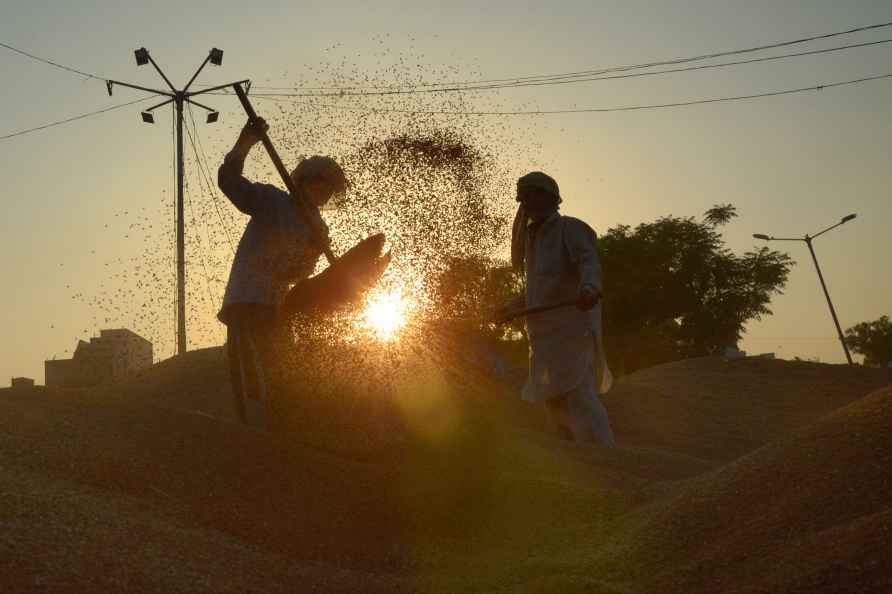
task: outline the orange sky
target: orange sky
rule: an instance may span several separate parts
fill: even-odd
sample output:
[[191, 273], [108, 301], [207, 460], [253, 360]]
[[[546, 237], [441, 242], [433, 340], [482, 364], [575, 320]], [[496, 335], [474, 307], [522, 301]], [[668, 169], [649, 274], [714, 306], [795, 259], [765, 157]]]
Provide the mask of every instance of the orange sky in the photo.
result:
[[[131, 50], [144, 44], [177, 82], [184, 81], [212, 46], [225, 49], [224, 67], [207, 71], [203, 83], [252, 78], [258, 86], [330, 84], [332, 71], [404, 72], [408, 56], [428, 78], [494, 78], [584, 70], [741, 48], [892, 20], [892, 8], [885, 2], [698, 2], [683, 3], [609, 2], [511, 3], [331, 3], [298, 9], [290, 2], [218, 3], [217, 8], [101, 3], [63, 7], [31, 2], [8, 8], [0, 28], [1, 42], [97, 75], [153, 85], [162, 84], [148, 68], [136, 69]], [[892, 213], [888, 156], [892, 151], [889, 80], [803, 94], [734, 103], [620, 113], [501, 117], [494, 125], [507, 133], [503, 162], [518, 174], [541, 167], [560, 181], [566, 213], [584, 218], [600, 233], [617, 224], [635, 224], [669, 214], [699, 216], [714, 203], [734, 202], [741, 216], [725, 232], [730, 247], [739, 253], [756, 245], [751, 234], [800, 235], [822, 229], [852, 211], [860, 217], [815, 242], [843, 327], [890, 313], [891, 276], [885, 260], [892, 246], [886, 227]], [[161, 206], [171, 193], [170, 112], [160, 110], [153, 128], [140, 123], [136, 106], [2, 141], [6, 212], [0, 231], [0, 273], [6, 281], [0, 299], [7, 334], [0, 353], [0, 378], [22, 375], [43, 379], [43, 359], [69, 356], [78, 339], [97, 334], [101, 327], [132, 326], [139, 312], [99, 301], [121, 293], [118, 284], [135, 282], [135, 265], [158, 266], [161, 278], [150, 291], [160, 293], [172, 277], [172, 252], [146, 259], [146, 239], [172, 229], [172, 213]], [[766, 92], [889, 73], [891, 45], [733, 68], [618, 81], [520, 89], [467, 98], [467, 106], [513, 110], [627, 106]], [[28, 59], [0, 48], [0, 64], [6, 81], [0, 136], [140, 97], [121, 90], [110, 100], [103, 84]], [[743, 349], [838, 362], [844, 358], [805, 245], [785, 245], [797, 262], [784, 295], [774, 299], [774, 316], [749, 326]], [[198, 127], [211, 167], [217, 166], [243, 117], [230, 97], [213, 97], [209, 102], [221, 109], [221, 123]], [[193, 291], [208, 301], [197, 315], [191, 346], [212, 345], [221, 335], [212, 318], [215, 294], [198, 285]], [[161, 334], [157, 355], [169, 357], [173, 335], [172, 307], [164, 303], [151, 323]], [[892, 38], [891, 28], [792, 48], [808, 49]], [[321, 152], [326, 142], [315, 138], [291, 152]], [[263, 113], [275, 124], [277, 112], [270, 104]]]

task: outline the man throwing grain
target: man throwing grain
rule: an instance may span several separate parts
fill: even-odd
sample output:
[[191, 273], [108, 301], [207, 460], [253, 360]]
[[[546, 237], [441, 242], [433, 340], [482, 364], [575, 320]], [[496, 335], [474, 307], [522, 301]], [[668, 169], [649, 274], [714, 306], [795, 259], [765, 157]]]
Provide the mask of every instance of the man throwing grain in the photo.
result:
[[606, 410], [598, 398], [598, 393], [605, 393], [612, 385], [612, 377], [606, 363], [601, 336], [601, 314], [599, 302], [602, 284], [595, 232], [583, 221], [559, 214], [559, 206], [562, 201], [556, 181], [542, 172], [531, 172], [517, 181], [517, 200], [520, 204], [515, 219], [512, 240], [512, 265], [526, 276], [526, 293], [506, 305], [499, 311], [502, 317], [517, 309], [575, 300], [576, 306], [564, 307], [529, 315], [526, 320], [530, 352], [529, 375], [521, 396], [528, 402], [543, 402], [550, 417], [562, 435], [580, 442], [598, 442], [607, 447], [615, 447], [615, 441]]
[[[287, 192], [271, 185], [251, 182], [242, 175], [245, 160], [252, 147], [261, 140], [261, 132], [249, 122], [242, 130], [233, 148], [226, 156], [218, 172], [218, 185], [237, 209], [250, 217], [235, 254], [219, 318], [227, 327], [227, 348], [233, 392], [236, 398], [237, 412], [244, 423], [262, 424], [270, 377], [276, 366], [276, 356], [284, 330], [276, 321], [276, 312], [291, 285], [311, 275], [322, 252], [320, 241], [328, 243], [328, 229], [318, 212], [334, 195], [345, 191], [347, 180], [341, 167], [331, 157], [315, 156], [302, 160], [291, 174], [296, 187], [308, 203], [311, 214], [309, 221]], [[266, 132], [268, 125], [259, 117], [256, 125]]]

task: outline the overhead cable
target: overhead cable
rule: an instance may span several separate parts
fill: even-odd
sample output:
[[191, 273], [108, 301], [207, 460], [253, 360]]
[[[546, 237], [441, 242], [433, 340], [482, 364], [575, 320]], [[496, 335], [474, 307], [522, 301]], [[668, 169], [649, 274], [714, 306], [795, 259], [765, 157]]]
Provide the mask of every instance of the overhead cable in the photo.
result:
[[37, 131], [46, 129], [55, 126], [72, 122], [111, 111], [142, 102], [153, 97], [148, 96], [136, 100], [120, 104], [103, 109], [83, 114], [62, 120], [57, 121], [36, 127], [15, 132], [0, 136], [0, 140], [4, 140]]
[[[351, 111], [380, 113], [392, 113], [440, 115], [448, 115], [511, 116], [617, 112], [662, 109], [713, 103], [739, 101], [813, 91], [820, 91], [824, 89], [856, 84], [888, 78], [892, 77], [892, 73], [806, 87], [746, 95], [699, 99], [680, 102], [600, 108], [517, 111], [461, 111], [439, 110], [419, 110], [342, 106], [330, 104], [322, 104], [317, 107]], [[316, 107], [313, 103], [306, 101], [301, 101], [264, 96], [258, 96], [254, 98], [276, 102], [292, 103]]]
[[460, 92], [496, 90], [511, 88], [573, 84], [596, 81], [609, 80], [661, 75], [691, 71], [721, 68], [754, 63], [759, 63], [795, 57], [814, 55], [890, 43], [892, 39], [884, 39], [877, 41], [792, 53], [713, 64], [691, 66], [662, 70], [580, 78], [542, 80], [461, 87], [452, 87], [406, 90], [381, 91], [343, 92], [313, 93], [252, 93], [253, 97], [345, 97], [380, 96], [425, 93]]
[[[423, 83], [416, 85], [370, 86], [369, 89], [418, 89], [426, 87], [456, 86], [463, 87], [476, 85], [506, 83], [569, 78], [574, 77], [583, 77], [622, 71], [641, 69], [685, 63], [790, 46], [840, 36], [853, 34], [892, 26], [892, 21], [852, 28], [845, 30], [746, 48], [697, 55], [643, 63], [552, 74], [522, 76], [506, 78], [481, 79], [470, 81], [457, 81], [441, 83]], [[347, 86], [343, 87], [305, 87], [304, 91], [336, 91], [361, 89], [361, 86]], [[254, 89], [267, 90], [296, 90], [296, 87], [269, 87], [255, 86]]]
[[35, 55], [4, 43], [0, 42], [0, 46], [27, 57], [63, 70], [93, 79], [105, 81], [105, 78], [64, 65]]
[[[223, 230], [228, 242], [231, 252], [235, 254], [235, 248], [228, 227], [224, 221], [218, 200], [215, 186], [212, 181], [204, 150], [201, 146], [200, 140], [191, 105], [187, 105], [189, 116], [194, 134], [190, 131], [188, 124], [186, 128], [199, 171], [200, 178], [203, 182], [216, 211], [220, 225]], [[201, 154], [198, 153], [200, 148]]]

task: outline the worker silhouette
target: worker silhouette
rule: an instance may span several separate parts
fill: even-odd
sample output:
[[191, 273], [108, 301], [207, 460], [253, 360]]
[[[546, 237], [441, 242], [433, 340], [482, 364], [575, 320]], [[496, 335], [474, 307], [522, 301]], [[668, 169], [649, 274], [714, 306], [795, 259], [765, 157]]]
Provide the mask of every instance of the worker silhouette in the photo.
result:
[[347, 180], [342, 168], [331, 157], [315, 156], [302, 160], [291, 174], [295, 186], [307, 203], [308, 219], [287, 192], [272, 185], [248, 181], [243, 175], [244, 162], [252, 147], [260, 141], [268, 126], [262, 118], [256, 118], [256, 124], [247, 123], [218, 171], [218, 185], [236, 208], [251, 217], [237, 247], [219, 318], [227, 327], [227, 351], [232, 387], [239, 417], [248, 424], [263, 425], [272, 376], [277, 374], [279, 357], [285, 344], [287, 325], [278, 323], [277, 310], [292, 284], [307, 278], [313, 273], [323, 249], [313, 233], [328, 245], [328, 228], [318, 212], [333, 196], [345, 192]]
[[589, 225], [578, 219], [560, 214], [559, 206], [562, 201], [556, 180], [541, 172], [531, 172], [517, 181], [517, 200], [519, 204], [512, 235], [512, 266], [525, 274], [525, 292], [501, 308], [500, 315], [507, 315], [513, 310], [575, 300], [576, 306], [561, 307], [529, 315], [526, 319], [530, 353], [528, 378], [522, 392], [523, 400], [543, 403], [550, 418], [562, 436], [581, 442], [596, 442], [608, 447], [615, 447], [615, 441], [606, 410], [597, 397], [610, 389], [612, 378], [606, 362], [601, 335], [601, 310], [599, 301], [602, 288], [601, 267], [598, 259], [596, 234]]

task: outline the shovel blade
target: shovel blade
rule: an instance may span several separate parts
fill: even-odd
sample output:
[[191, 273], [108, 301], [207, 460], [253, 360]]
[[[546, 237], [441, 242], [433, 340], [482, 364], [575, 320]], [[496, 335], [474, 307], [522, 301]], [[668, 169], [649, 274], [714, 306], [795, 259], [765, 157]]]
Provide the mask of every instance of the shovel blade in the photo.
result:
[[282, 314], [288, 317], [299, 315], [322, 315], [357, 302], [380, 279], [392, 259], [390, 252], [382, 255], [385, 239], [384, 234], [375, 234], [361, 241], [340, 257], [326, 270], [295, 285], [288, 293], [282, 305]]

